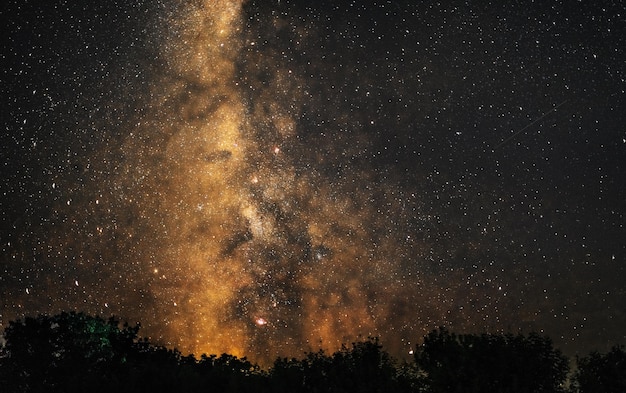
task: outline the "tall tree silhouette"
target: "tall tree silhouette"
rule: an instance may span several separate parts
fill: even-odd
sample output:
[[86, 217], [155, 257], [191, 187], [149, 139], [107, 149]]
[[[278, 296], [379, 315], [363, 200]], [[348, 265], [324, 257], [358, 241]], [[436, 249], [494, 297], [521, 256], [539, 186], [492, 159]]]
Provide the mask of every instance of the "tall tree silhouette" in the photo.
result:
[[534, 393], [543, 392], [548, 393], [564, 391], [563, 384], [566, 378], [568, 370], [567, 358], [554, 348], [550, 339], [533, 333], [527, 336], [506, 334], [456, 335], [441, 328], [432, 332], [425, 337], [424, 343], [415, 353], [416, 364], [426, 375], [426, 382], [430, 392], [436, 393], [465, 392], [499, 392]]
[[124, 364], [137, 349], [135, 345], [139, 325], [133, 327], [126, 325], [120, 328], [118, 319], [111, 318], [107, 321], [101, 318], [73, 312], [69, 313], [64, 312], [54, 316], [41, 315], [35, 318], [28, 317], [21, 321], [11, 322], [4, 332], [6, 343], [0, 351], [0, 357], [3, 383], [7, 391], [31, 392], [44, 391], [78, 391], [82, 388], [94, 389], [93, 383], [105, 378], [113, 372], [116, 366]]
[[626, 353], [623, 346], [614, 346], [608, 353], [604, 354], [593, 352], [585, 357], [576, 357], [577, 369], [573, 379], [574, 390], [579, 393], [621, 393], [626, 392]]

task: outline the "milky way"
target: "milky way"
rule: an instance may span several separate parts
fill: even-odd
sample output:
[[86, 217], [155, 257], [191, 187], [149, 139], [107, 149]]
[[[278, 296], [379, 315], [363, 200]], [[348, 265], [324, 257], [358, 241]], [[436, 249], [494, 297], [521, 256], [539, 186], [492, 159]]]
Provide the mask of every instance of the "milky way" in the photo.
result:
[[[583, 18], [599, 17], [603, 22], [593, 27], [571, 20], [562, 6], [549, 12], [491, 7], [481, 9], [383, 4], [370, 7], [247, 3], [205, 0], [74, 11], [61, 3], [39, 13], [14, 6], [17, 17], [6, 52], [13, 62], [2, 74], [11, 79], [3, 153], [4, 166], [1, 299], [0, 324], [27, 315], [73, 309], [138, 321], [153, 342], [194, 354], [227, 352], [262, 362], [321, 348], [333, 350], [360, 337], [377, 336], [397, 357], [407, 353], [424, 333], [442, 324], [458, 331], [541, 331], [572, 352], [605, 347], [624, 339], [624, 288], [618, 277], [625, 272], [624, 169], [625, 150], [623, 50], [617, 39], [618, 22], [598, 9], [583, 10]], [[76, 32], [47, 48], [38, 31]], [[598, 35], [606, 38], [605, 47], [594, 43]], [[20, 42], [19, 30], [33, 33]], [[76, 12], [76, 22], [65, 21]]]

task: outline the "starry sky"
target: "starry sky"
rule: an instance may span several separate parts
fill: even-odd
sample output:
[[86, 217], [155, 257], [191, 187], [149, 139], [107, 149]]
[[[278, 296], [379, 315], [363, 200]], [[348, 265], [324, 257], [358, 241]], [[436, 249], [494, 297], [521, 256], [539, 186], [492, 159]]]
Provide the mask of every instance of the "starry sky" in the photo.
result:
[[0, 329], [25, 316], [73, 310], [142, 323], [141, 333], [155, 343], [193, 354], [226, 352], [260, 362], [322, 348], [333, 350], [360, 337], [377, 336], [394, 357], [406, 355], [426, 332], [443, 325], [456, 332], [542, 332], [569, 356], [626, 342], [626, 9], [621, 1], [536, 2], [454, 1], [299, 2], [182, 0], [81, 2], [8, 0], [0, 8], [1, 27], [0, 244]]

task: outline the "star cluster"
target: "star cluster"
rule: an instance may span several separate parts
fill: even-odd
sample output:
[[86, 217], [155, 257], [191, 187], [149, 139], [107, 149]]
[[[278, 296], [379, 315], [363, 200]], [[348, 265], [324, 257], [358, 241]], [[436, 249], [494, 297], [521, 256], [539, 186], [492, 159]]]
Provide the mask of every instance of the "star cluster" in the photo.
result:
[[226, 352], [262, 361], [321, 348], [332, 349], [363, 336], [378, 336], [395, 355], [406, 354], [423, 334], [442, 324], [458, 331], [541, 331], [570, 353], [603, 348], [624, 340], [624, 289], [626, 186], [626, 89], [623, 10], [619, 3], [530, 5], [493, 3], [484, 5], [393, 2], [337, 4], [330, 2], [161, 1], [157, 2], [115, 2], [79, 9], [61, 0], [38, 5], [10, 1], [6, 13], [13, 15], [2, 49], [3, 108], [1, 221], [0, 325], [25, 315], [73, 310], [138, 319], [152, 341], [194, 354]]

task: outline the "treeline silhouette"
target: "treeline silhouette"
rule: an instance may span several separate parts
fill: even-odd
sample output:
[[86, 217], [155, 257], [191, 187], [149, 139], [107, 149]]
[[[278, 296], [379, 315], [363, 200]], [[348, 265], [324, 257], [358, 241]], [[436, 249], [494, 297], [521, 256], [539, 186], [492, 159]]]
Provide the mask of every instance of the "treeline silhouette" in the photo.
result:
[[308, 353], [302, 358], [278, 358], [269, 369], [265, 370], [246, 359], [227, 354], [196, 357], [192, 355], [184, 356], [178, 351], [154, 345], [138, 336], [140, 326], [121, 325], [116, 318], [104, 319], [75, 312], [63, 313], [52, 316], [42, 316], [11, 322], [4, 332], [4, 344], [0, 349], [0, 392], [256, 392], [421, 392], [425, 393], [456, 392], [523, 392], [626, 393], [626, 351], [619, 345], [606, 354], [594, 352], [584, 357], [576, 357], [575, 371], [570, 373], [568, 359], [554, 347], [550, 338], [532, 333], [526, 336], [507, 334], [457, 335], [443, 328], [430, 332], [416, 349], [412, 362], [398, 362], [384, 350], [376, 338], [354, 343], [328, 355], [323, 351]]

